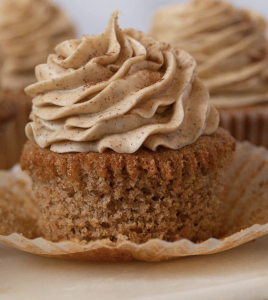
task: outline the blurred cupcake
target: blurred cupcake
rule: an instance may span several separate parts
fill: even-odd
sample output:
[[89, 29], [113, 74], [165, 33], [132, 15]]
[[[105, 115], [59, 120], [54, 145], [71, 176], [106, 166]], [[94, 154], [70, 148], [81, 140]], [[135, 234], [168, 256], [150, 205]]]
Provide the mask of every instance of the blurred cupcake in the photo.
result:
[[47, 64], [39, 65], [36, 70], [38, 82], [26, 88], [27, 94], [33, 97], [32, 122], [27, 125], [26, 132], [30, 140], [26, 143], [21, 160], [22, 168], [28, 171], [33, 181], [33, 189], [40, 212], [39, 225], [45, 238], [54, 241], [75, 239], [81, 241], [108, 239], [114, 242], [129, 240], [139, 244], [155, 238], [171, 241], [187, 238], [197, 242], [213, 236], [223, 201], [220, 196], [223, 191], [223, 169], [230, 164], [234, 151], [234, 141], [226, 131], [218, 129], [219, 115], [215, 108], [210, 104], [208, 91], [195, 74], [196, 62], [186, 52], [171, 47], [133, 29], [120, 31], [117, 22], [118, 11], [112, 15], [105, 33], [98, 35], [84, 35], [82, 40], [66, 41], [56, 47], [56, 54], [49, 55]]
[[6, 169], [10, 167], [14, 161], [18, 160], [18, 156], [16, 148], [18, 147], [16, 140], [12, 138], [12, 134], [16, 129], [16, 125], [15, 118], [17, 113], [17, 109], [11, 102], [5, 101], [1, 98], [0, 99], [0, 155], [0, 165], [2, 169], [6, 168]]
[[266, 23], [264, 19], [252, 11], [237, 9], [227, 2], [208, 0], [197, 0], [186, 4], [169, 6], [158, 11], [154, 16], [151, 33], [157, 38], [182, 48], [189, 52], [196, 60], [198, 64], [197, 70], [198, 74], [210, 91], [212, 101], [220, 111], [221, 117], [221, 125], [227, 129], [239, 140], [247, 139], [256, 144], [268, 147], [268, 58], [268, 51], [266, 33]]
[[21, 172], [18, 168], [13, 168], [12, 171], [0, 171], [0, 236], [3, 235], [8, 236], [15, 232], [16, 232], [30, 239], [40, 236], [40, 234], [36, 225], [38, 217], [38, 211], [35, 204], [31, 190], [31, 182], [29, 177]]
[[[24, 93], [25, 86], [35, 82], [35, 66], [46, 61], [46, 57], [55, 47], [59, 42], [75, 37], [74, 29], [63, 12], [46, 0], [2, 0], [0, 3], [0, 40], [2, 64], [1, 70], [0, 83], [3, 102], [9, 102], [4, 106], [11, 106], [16, 112], [12, 128], [5, 124], [0, 129], [2, 138], [6, 135], [6, 139], [1, 139], [0, 154], [1, 160], [6, 162], [4, 165], [0, 163], [0, 168], [8, 168], [18, 161], [21, 153], [22, 147], [26, 140], [24, 128], [28, 121], [31, 108], [31, 98]], [[5, 128], [5, 133], [1, 129]], [[14, 140], [10, 143], [13, 138]]]

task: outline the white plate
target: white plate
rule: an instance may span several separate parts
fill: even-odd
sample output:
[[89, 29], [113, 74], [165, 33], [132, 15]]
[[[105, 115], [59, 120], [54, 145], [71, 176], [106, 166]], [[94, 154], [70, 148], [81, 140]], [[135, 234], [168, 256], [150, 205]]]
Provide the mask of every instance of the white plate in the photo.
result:
[[223, 300], [227, 299], [244, 300], [263, 300], [268, 299], [268, 235], [255, 241], [229, 251], [218, 254], [206, 256], [182, 258], [177, 260], [161, 263], [142, 263], [120, 264], [93, 263], [64, 261], [45, 258], [22, 252], [4, 245], [0, 243], [0, 300], [7, 300], [74, 300], [82, 299], [101, 300], [134, 300], [138, 299], [147, 300], [204, 299]]

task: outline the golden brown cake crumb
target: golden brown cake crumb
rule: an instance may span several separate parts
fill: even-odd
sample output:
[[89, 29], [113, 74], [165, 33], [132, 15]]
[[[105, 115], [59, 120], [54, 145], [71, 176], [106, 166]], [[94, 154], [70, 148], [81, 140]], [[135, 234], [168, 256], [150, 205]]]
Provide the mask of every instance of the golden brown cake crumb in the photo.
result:
[[97, 153], [59, 154], [39, 147], [33, 142], [27, 142], [21, 160], [22, 168], [28, 171], [33, 180], [33, 187], [41, 215], [39, 221], [39, 225], [45, 238], [53, 241], [66, 240], [74, 238], [87, 241], [108, 238], [113, 241], [129, 240], [136, 243], [143, 243], [154, 238], [173, 241], [185, 238], [195, 241], [201, 241], [213, 236], [221, 206], [220, 196], [224, 184], [222, 178], [224, 168], [231, 162], [235, 147], [234, 139], [225, 131], [221, 129], [211, 136], [202, 136], [193, 144], [178, 150], [172, 150], [165, 148], [160, 148], [155, 152], [143, 148], [132, 154], [119, 154], [109, 149], [101, 154]]

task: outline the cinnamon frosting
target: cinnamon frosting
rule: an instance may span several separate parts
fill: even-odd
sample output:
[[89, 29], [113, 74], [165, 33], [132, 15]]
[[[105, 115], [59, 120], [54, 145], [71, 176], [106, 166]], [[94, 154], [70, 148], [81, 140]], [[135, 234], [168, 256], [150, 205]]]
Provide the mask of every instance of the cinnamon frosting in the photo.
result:
[[60, 153], [73, 152], [102, 152], [108, 148], [118, 153], [133, 153], [142, 146], [155, 150], [160, 146], [177, 149], [193, 143], [202, 135], [209, 135], [216, 131], [219, 123], [219, 115], [215, 108], [211, 106], [208, 92], [195, 73], [196, 64], [193, 58], [184, 51], [175, 49], [164, 43], [157, 42], [153, 38], [133, 29], [120, 30], [117, 23], [118, 10], [111, 17], [106, 31], [98, 36], [86, 35], [80, 40], [70, 40], [59, 44], [56, 48], [56, 54], [51, 54], [48, 58], [47, 64], [39, 65], [36, 69], [37, 83], [26, 88], [27, 94], [34, 97], [33, 101], [32, 122], [26, 126], [26, 133], [29, 139], [34, 140], [42, 148], [49, 147], [52, 151]]
[[251, 11], [236, 9], [230, 4], [224, 1], [204, 0], [196, 0], [185, 4], [168, 6], [158, 11], [154, 16], [151, 34], [161, 40], [166, 41], [182, 48], [190, 53], [197, 60], [197, 73], [209, 90], [211, 95], [212, 101], [217, 107], [235, 107], [252, 105], [260, 103], [268, 103], [268, 51], [266, 33], [266, 21], [260, 16]]
[[36, 65], [46, 61], [48, 54], [52, 52], [57, 44], [63, 41], [74, 37], [74, 30], [69, 21], [64, 14], [47, 0], [0, 0], [0, 43], [4, 57], [0, 81], [2, 89], [14, 91], [21, 91], [28, 85], [36, 81], [34, 71]]

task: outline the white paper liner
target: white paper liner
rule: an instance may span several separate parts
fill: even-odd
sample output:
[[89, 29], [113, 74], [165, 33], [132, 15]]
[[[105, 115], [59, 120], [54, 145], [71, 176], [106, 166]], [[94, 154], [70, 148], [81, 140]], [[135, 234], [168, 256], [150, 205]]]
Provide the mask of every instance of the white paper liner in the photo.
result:
[[[41, 238], [30, 240], [17, 233], [14, 233], [8, 236], [0, 236], [0, 242], [24, 251], [44, 256], [78, 260], [120, 262], [135, 261], [143, 261], [154, 262], [168, 260], [186, 256], [211, 254], [221, 252], [238, 246], [255, 239], [268, 233], [268, 151], [263, 148], [258, 148], [249, 143], [245, 142], [237, 145], [237, 153], [234, 162], [227, 172], [226, 176], [228, 181], [226, 189], [226, 209], [229, 214], [223, 214], [226, 233], [231, 234], [227, 237], [219, 240], [213, 238], [199, 244], [195, 244], [188, 240], [182, 240], [172, 243], [159, 240], [152, 240], [144, 244], [139, 245], [126, 241], [115, 245], [108, 240], [91, 242], [86, 245], [68, 241], [56, 243], [51, 242]], [[26, 176], [17, 169], [12, 171], [15, 177]]]

